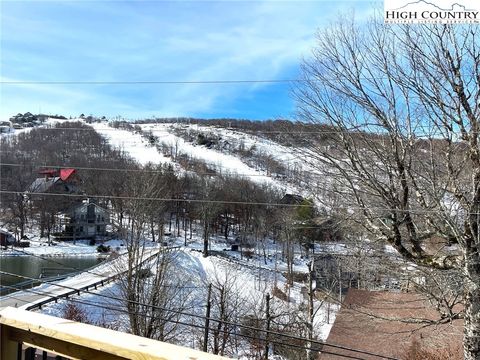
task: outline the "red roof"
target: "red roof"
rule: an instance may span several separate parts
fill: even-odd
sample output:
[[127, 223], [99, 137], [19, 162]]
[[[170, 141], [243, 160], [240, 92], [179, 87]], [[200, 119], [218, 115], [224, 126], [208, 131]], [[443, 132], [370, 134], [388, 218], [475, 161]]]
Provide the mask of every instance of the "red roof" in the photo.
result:
[[60, 174], [59, 174], [62, 181], [67, 181], [76, 171], [77, 170], [71, 168], [69, 169], [60, 169]]
[[57, 174], [57, 170], [53, 169], [44, 169], [39, 171], [39, 174], [46, 175], [50, 176], [51, 177], [55, 176]]

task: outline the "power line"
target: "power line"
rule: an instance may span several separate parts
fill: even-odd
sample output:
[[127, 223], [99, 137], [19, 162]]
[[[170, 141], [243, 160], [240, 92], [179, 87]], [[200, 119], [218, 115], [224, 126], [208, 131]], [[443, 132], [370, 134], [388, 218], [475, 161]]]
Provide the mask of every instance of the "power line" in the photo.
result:
[[78, 194], [63, 194], [39, 192], [27, 192], [0, 190], [0, 194], [10, 194], [38, 196], [70, 197], [81, 198], [98, 198], [107, 199], [130, 200], [155, 201], [173, 202], [196, 203], [226, 204], [241, 205], [254, 205], [265, 206], [288, 207], [311, 207], [311, 204], [286, 204], [278, 203], [258, 202], [236, 201], [215, 200], [201, 199], [166, 198], [150, 197], [142, 197], [120, 196], [85, 194], [84, 195]]
[[[315, 340], [311, 340], [293, 335], [280, 333], [275, 331], [262, 329], [250, 326], [227, 321], [210, 317], [209, 320], [250, 330], [262, 332], [267, 332], [270, 334], [296, 340], [306, 341], [322, 345], [340, 349], [379, 357], [393, 360], [397, 360], [395, 358], [387, 357], [373, 353], [341, 346], [342, 345], [331, 344], [321, 341]], [[125, 301], [137, 305], [144, 306], [149, 308], [172, 312], [177, 314], [205, 320], [205, 316], [169, 309], [159, 306], [137, 302], [132, 300], [122, 299], [117, 297], [105, 295], [85, 290], [80, 291], [92, 295], [120, 301]], [[30, 280], [39, 280], [40, 282], [78, 292], [81, 290], [79, 289], [47, 281], [43, 281], [25, 276], [4, 271], [0, 271], [0, 273]], [[45, 292], [46, 296], [51, 296], [51, 294]], [[202, 325], [201, 328], [205, 328]]]
[[[76, 198], [93, 198], [106, 199], [129, 200], [154, 201], [169, 202], [200, 203], [221, 204], [242, 205], [265, 206], [294, 208], [303, 207], [312, 207], [312, 204], [289, 204], [265, 202], [234, 201], [222, 200], [195, 199], [173, 198], [145, 197], [120, 196], [93, 194], [63, 194], [39, 192], [26, 192], [6, 190], [0, 190], [0, 194], [11, 194], [33, 196], [73, 197]], [[430, 214], [428, 213], [438, 214], [448, 210], [449, 209], [441, 210], [402, 209], [377, 207], [355, 207], [349, 206], [348, 209], [353, 210], [360, 210], [385, 211], [389, 212], [393, 211], [402, 213], [423, 214]], [[480, 213], [467, 212], [470, 215], [480, 215]]]
[[[21, 167], [26, 167], [53, 168], [74, 168], [77, 170], [102, 171], [124, 172], [145, 173], [161, 174], [165, 174], [165, 171], [159, 170], [140, 169], [114, 168], [83, 167], [80, 167], [72, 165], [45, 165], [37, 163], [19, 164], [21, 163], [4, 163], [0, 162], [0, 166]], [[270, 177], [269, 175], [259, 174], [254, 174], [236, 173], [233, 169], [224, 167], [217, 167], [214, 163], [212, 165], [219, 169], [228, 170], [230, 169], [232, 174], [237, 176], [246, 177]], [[200, 175], [215, 176], [222, 175], [222, 172], [195, 172], [196, 175]], [[226, 171], [225, 175], [229, 174]], [[184, 170], [188, 172], [188, 169]], [[273, 177], [272, 180], [276, 180]]]
[[[270, 334], [276, 334], [279, 336], [310, 342], [320, 345], [333, 347], [343, 350], [375, 356], [383, 358], [395, 360], [394, 358], [391, 358], [351, 348], [345, 348], [339, 345], [333, 345], [315, 340], [311, 340], [286, 334], [276, 332], [229, 322], [228, 321], [209, 318], [211, 320], [222, 323], [226, 325], [231, 325], [237, 327], [241, 327], [260, 332], [267, 332]], [[188, 326], [192, 326], [197, 328], [204, 329], [205, 326], [182, 322], [178, 320], [172, 320], [163, 318], [156, 316], [143, 313], [125, 310], [124, 308], [102, 305], [104, 304], [93, 303], [82, 300], [67, 298], [67, 300], [95, 307], [103, 308], [109, 310], [117, 311], [129, 314], [134, 314], [146, 317], [155, 317], [165, 321]], [[36, 290], [26, 289], [22, 289], [12, 286], [5, 285], [6, 288], [14, 289], [45, 296], [52, 296], [49, 293]], [[232, 335], [258, 340], [258, 338], [247, 334], [231, 333], [226, 330], [209, 328], [209, 330], [218, 331]], [[291, 347], [297, 347], [305, 350], [310, 349], [304, 346], [282, 342], [278, 342], [274, 340], [270, 340], [270, 342]], [[365, 360], [364, 359], [347, 355], [342, 355], [324, 350], [320, 350], [322, 353], [341, 356], [351, 359]], [[187, 314], [168, 309], [160, 309], [168, 312], [168, 311], [182, 315], [193, 316], [193, 314]], [[20, 301], [24, 301], [18, 297], [10, 296], [9, 297]], [[139, 303], [138, 305], [149, 307], [154, 307], [150, 305]], [[123, 300], [121, 299], [106, 296], [108, 298], [118, 300]], [[194, 316], [198, 318], [205, 319], [205, 317], [199, 316]], [[92, 293], [88, 292], [92, 295], [99, 295], [101, 294]]]
[[[139, 312], [131, 311], [118, 306], [100, 304], [78, 299], [68, 298], [67, 301], [80, 304], [104, 309], [129, 315], [135, 315], [148, 318], [155, 318], [164, 321], [177, 324], [201, 329], [205, 329], [205, 326], [192, 323], [188, 323], [177, 319], [176, 320], [163, 318], [157, 315], [151, 315]], [[255, 340], [259, 340], [259, 338], [252, 335], [239, 333], [234, 330], [236, 332], [232, 332], [225, 329], [212, 328], [208, 328], [209, 331], [219, 332], [224, 334], [242, 337]], [[277, 341], [272, 339], [269, 342], [279, 345], [296, 348], [304, 350], [310, 350], [312, 349], [305, 346]], [[366, 360], [356, 356], [339, 354], [324, 350], [317, 350], [320, 352], [326, 354], [333, 355], [345, 358], [357, 360]], [[25, 292], [45, 296], [50, 296], [48, 293], [30, 289], [26, 289]], [[12, 286], [4, 286], [14, 290], [22, 290], [13, 286]], [[19, 297], [10, 296], [10, 298], [21, 301], [23, 301]], [[379, 355], [375, 355], [379, 357], [396, 360]], [[266, 330], [258, 329], [259, 332], [266, 332]], [[356, 352], [355, 350], [349, 350], [348, 351]], [[303, 339], [307, 342], [311, 340]]]
[[[102, 128], [94, 127], [88, 128], [66, 127], [49, 127], [42, 126], [31, 128], [35, 130], [41, 129], [45, 130], [66, 131], [64, 130], [73, 131], [121, 131], [134, 132], [134, 129], [129, 129], [121, 127], [117, 128], [112, 127]], [[310, 131], [312, 130], [306, 131], [293, 130], [291, 131], [272, 131], [256, 130], [255, 132], [259, 134], [337, 134], [341, 131], [326, 130]], [[143, 134], [137, 134], [140, 135], [144, 135], [150, 132], [154, 133], [157, 132], [164, 132], [167, 130], [161, 129], [142, 129]], [[132, 127], [139, 124], [129, 123]], [[345, 130], [345, 132], [352, 132], [356, 130]], [[176, 134], [169, 133], [165, 136], [174, 135]], [[245, 131], [244, 134], [252, 135]], [[229, 129], [225, 128], [225, 130], [234, 131]], [[361, 133], [366, 133], [359, 130], [357, 130]], [[373, 135], [382, 135], [381, 133]], [[73, 122], [77, 122], [76, 120], [72, 120]], [[248, 131], [254, 131], [252, 130], [245, 130]], [[209, 125], [203, 125], [206, 127]], [[144, 125], [149, 125], [147, 124], [141, 124]]]
[[0, 84], [11, 85], [22, 85], [26, 84], [31, 85], [107, 85], [153, 85], [198, 84], [240, 84], [263, 83], [291, 83], [315, 81], [321, 81], [319, 80], [295, 79], [247, 79], [243, 80], [235, 79], [230, 80], [148, 80], [142, 81], [138, 80], [126, 81], [0, 81]]
[[[320, 82], [328, 80], [333, 81], [338, 81], [338, 78], [321, 77], [323, 78], [302, 78], [280, 79], [225, 79], [203, 80], [129, 80], [117, 81], [71, 80], [17, 80], [13, 81], [5, 80], [0, 81], [0, 84], [11, 85], [21, 85], [25, 84], [34, 85], [38, 84], [53, 85], [159, 85], [192, 84], [239, 84], [262, 83], [297, 83]], [[358, 80], [391, 80], [391, 77], [385, 76], [361, 76]], [[476, 78], [476, 75], [462, 74], [462, 79], [472, 78]]]

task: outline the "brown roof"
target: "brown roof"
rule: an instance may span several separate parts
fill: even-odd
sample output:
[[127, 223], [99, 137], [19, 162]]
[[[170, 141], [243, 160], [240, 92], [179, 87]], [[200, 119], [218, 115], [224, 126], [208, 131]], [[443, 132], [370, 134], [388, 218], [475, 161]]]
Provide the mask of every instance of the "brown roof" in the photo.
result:
[[[405, 360], [405, 354], [415, 341], [420, 344], [422, 349], [430, 351], [444, 351], [449, 354], [448, 359], [462, 359], [462, 345], [463, 321], [459, 319], [447, 324], [426, 326], [422, 324], [405, 323], [396, 319], [438, 319], [438, 314], [426, 300], [419, 294], [386, 292], [350, 289], [340, 310], [327, 340], [327, 343], [334, 344]], [[363, 359], [380, 359], [377, 357], [361, 354], [344, 350], [327, 347], [323, 349], [343, 355], [358, 356]], [[338, 356], [323, 354], [319, 356], [321, 360], [329, 359], [338, 360]]]

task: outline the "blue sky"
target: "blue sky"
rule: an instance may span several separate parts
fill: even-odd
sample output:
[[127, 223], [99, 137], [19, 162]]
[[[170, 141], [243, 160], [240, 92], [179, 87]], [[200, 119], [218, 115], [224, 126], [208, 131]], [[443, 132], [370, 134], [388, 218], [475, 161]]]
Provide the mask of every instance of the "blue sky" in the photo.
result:
[[[3, 82], [28, 81], [189, 81], [290, 79], [297, 78], [302, 57], [307, 57], [315, 42], [315, 32], [333, 20], [339, 12], [354, 10], [357, 17], [367, 16], [374, 8], [373, 1], [179, 1], [63, 1], [1, 1], [1, 78]], [[153, 116], [186, 116], [212, 118], [225, 117], [256, 119], [288, 118], [293, 116], [294, 104], [290, 97], [289, 84], [281, 83], [203, 84], [120, 84], [101, 85], [69, 84], [1, 84], [0, 118], [6, 118], [19, 112], [54, 113], [75, 116], [81, 113], [112, 117], [119, 115], [131, 119]]]

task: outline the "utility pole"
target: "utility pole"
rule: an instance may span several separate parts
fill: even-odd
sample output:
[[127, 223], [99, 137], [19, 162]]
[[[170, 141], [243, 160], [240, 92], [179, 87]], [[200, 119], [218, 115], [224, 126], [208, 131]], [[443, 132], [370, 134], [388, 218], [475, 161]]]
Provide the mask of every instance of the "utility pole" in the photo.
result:
[[314, 265], [314, 261], [312, 260], [309, 265], [309, 278], [308, 301], [308, 321], [307, 325], [308, 337], [309, 341], [307, 351], [307, 359], [310, 360], [314, 359], [312, 348], [313, 333], [314, 311], [314, 300], [313, 302], [314, 296], [313, 279]]
[[206, 312], [205, 324], [204, 335], [203, 351], [207, 353], [208, 345], [209, 325], [210, 321], [211, 301], [211, 292], [212, 284], [210, 283], [208, 287], [207, 303]]
[[186, 211], [184, 214], [184, 243], [185, 248], [187, 245], [187, 220], [188, 222], [186, 215]]
[[327, 301], [327, 324], [330, 324], [330, 303], [331, 302]]
[[340, 264], [338, 268], [339, 274], [338, 272], [339, 280], [339, 303], [342, 303], [342, 274], [341, 267]]
[[265, 344], [265, 352], [264, 356], [265, 360], [268, 360], [269, 354], [269, 340], [270, 320], [271, 322], [270, 315], [270, 296], [267, 292], [266, 297], [266, 325]]

